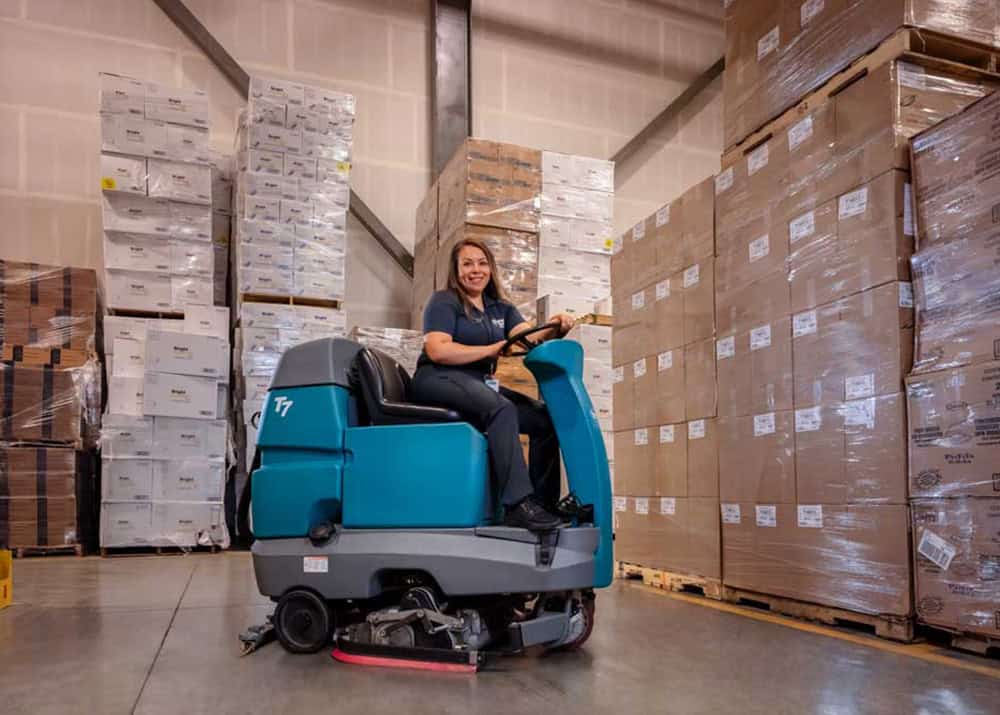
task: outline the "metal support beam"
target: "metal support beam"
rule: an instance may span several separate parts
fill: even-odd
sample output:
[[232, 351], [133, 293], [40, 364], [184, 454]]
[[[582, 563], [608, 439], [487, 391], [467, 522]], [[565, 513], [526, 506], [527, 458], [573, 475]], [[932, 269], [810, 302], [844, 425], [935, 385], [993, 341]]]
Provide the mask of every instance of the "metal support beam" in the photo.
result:
[[431, 113], [432, 129], [432, 150], [434, 177], [438, 175], [459, 146], [471, 133], [471, 51], [470, 0], [434, 0], [432, 7], [433, 47]]
[[[234, 86], [243, 98], [247, 98], [249, 94], [249, 75], [187, 7], [182, 0], [153, 0], [172, 21], [175, 25], [197, 45]], [[413, 257], [388, 228], [352, 189], [350, 195], [349, 210], [409, 276], [413, 276]]]
[[725, 61], [724, 57], [718, 60], [710, 67], [695, 79], [688, 87], [654, 118], [637, 134], [623, 146], [610, 159], [617, 164], [624, 162], [683, 111], [703, 90], [722, 74], [725, 66]]

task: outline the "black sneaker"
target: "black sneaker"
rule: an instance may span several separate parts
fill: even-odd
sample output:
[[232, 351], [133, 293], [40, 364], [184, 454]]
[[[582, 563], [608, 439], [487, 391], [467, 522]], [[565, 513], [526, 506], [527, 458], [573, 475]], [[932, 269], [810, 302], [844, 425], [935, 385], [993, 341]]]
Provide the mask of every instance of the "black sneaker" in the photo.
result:
[[562, 524], [561, 519], [547, 511], [533, 495], [527, 497], [513, 507], [507, 507], [503, 524], [507, 526], [523, 528], [533, 531], [548, 531], [556, 529]]

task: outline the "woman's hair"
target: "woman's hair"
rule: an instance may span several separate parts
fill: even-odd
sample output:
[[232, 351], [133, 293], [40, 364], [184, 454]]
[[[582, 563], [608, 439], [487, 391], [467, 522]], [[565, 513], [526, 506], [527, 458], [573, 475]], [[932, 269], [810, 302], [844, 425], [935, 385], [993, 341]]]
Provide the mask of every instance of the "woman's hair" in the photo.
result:
[[447, 288], [455, 293], [460, 299], [465, 309], [466, 314], [470, 317], [473, 306], [465, 290], [459, 281], [458, 260], [461, 249], [467, 246], [475, 247], [484, 253], [490, 268], [490, 278], [482, 293], [500, 301], [507, 301], [507, 296], [498, 274], [496, 260], [490, 248], [481, 240], [477, 238], [467, 237], [458, 242], [451, 250], [447, 284]]

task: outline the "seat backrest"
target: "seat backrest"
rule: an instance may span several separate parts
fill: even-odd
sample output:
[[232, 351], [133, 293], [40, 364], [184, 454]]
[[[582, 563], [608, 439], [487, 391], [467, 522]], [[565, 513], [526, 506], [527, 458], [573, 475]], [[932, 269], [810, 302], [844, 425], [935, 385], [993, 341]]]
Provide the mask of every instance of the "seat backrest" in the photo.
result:
[[351, 375], [353, 385], [359, 394], [359, 406], [363, 422], [378, 424], [383, 406], [387, 403], [398, 403], [407, 401], [407, 388], [409, 379], [402, 367], [386, 354], [373, 348], [364, 348], [356, 356]]

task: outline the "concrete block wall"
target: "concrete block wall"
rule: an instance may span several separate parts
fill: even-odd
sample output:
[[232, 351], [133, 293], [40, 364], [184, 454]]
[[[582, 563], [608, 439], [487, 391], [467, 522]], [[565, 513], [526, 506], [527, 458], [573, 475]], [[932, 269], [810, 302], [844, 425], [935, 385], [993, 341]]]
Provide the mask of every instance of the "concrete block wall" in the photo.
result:
[[[98, 181], [98, 71], [120, 72], [153, 81], [207, 89], [212, 102], [213, 144], [229, 152], [242, 97], [150, 0], [0, 0], [0, 215], [5, 220], [2, 257], [95, 267], [102, 265]], [[480, 137], [608, 158], [722, 52], [721, 4], [716, 0], [475, 0], [473, 4], [474, 133]], [[192, 11], [249, 72], [294, 79], [356, 94], [359, 101], [352, 186], [407, 246], [412, 247], [415, 209], [431, 181], [427, 43], [429, 13], [427, 0], [185, 0]], [[721, 147], [721, 102], [715, 89], [632, 161], [620, 167], [615, 221], [620, 231], [716, 169]], [[349, 234], [348, 297], [350, 323], [406, 326], [410, 282], [381, 249], [355, 225]]]

